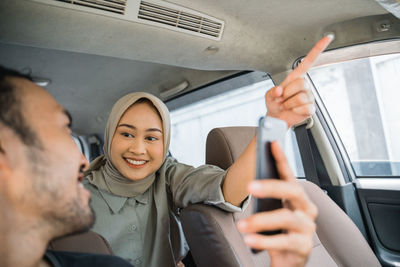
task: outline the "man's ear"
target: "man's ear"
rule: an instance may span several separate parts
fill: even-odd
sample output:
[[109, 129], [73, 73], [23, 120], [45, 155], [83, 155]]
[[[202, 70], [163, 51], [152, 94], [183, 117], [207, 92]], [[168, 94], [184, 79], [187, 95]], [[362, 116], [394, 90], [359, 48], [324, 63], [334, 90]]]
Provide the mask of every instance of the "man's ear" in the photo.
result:
[[0, 140], [0, 154], [5, 154], [5, 152], [2, 146], [2, 140]]
[[9, 162], [6, 151], [4, 147], [4, 140], [0, 139], [0, 178], [4, 177], [6, 174], [10, 172], [10, 167]]

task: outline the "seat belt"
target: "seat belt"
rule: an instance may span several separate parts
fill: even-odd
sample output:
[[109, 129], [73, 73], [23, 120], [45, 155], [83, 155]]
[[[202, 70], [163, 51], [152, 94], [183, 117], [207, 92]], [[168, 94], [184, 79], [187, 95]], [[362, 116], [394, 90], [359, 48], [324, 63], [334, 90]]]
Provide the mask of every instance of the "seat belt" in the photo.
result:
[[308, 129], [312, 127], [313, 123], [312, 118], [309, 118], [301, 124], [294, 126], [294, 130], [299, 148], [305, 174], [306, 180], [312, 182], [318, 186], [320, 186], [320, 184], [316, 167], [316, 162], [313, 155], [310, 140], [309, 133]]

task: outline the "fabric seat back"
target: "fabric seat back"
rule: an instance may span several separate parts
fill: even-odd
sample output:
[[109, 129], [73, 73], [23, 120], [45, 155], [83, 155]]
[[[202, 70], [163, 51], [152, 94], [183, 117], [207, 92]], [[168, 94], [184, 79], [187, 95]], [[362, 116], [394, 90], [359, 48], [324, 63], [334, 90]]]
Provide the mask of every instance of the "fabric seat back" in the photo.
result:
[[[236, 220], [251, 215], [254, 198], [248, 208], [242, 213], [229, 213], [214, 207], [200, 204], [189, 206], [182, 211], [181, 218], [183, 229], [194, 259], [198, 267], [223, 266], [269, 266], [269, 259], [267, 251], [253, 254], [244, 242], [241, 235], [236, 227]], [[313, 202], [317, 205], [319, 212], [316, 222], [317, 226], [317, 232], [314, 236], [314, 246], [308, 261], [307, 266], [311, 267], [316, 266], [381, 266], [373, 252], [359, 230], [346, 214], [317, 186], [304, 180], [298, 180]], [[212, 129], [207, 138], [206, 149], [206, 164], [212, 164], [227, 169], [239, 156], [248, 144], [256, 132], [256, 127], [228, 127]]]
[[52, 250], [60, 251], [64, 251], [85, 253], [89, 253], [102, 254], [113, 255], [113, 252], [108, 242], [100, 235], [92, 231], [87, 231], [87, 232], [65, 236], [52, 240], [49, 244], [48, 248]]

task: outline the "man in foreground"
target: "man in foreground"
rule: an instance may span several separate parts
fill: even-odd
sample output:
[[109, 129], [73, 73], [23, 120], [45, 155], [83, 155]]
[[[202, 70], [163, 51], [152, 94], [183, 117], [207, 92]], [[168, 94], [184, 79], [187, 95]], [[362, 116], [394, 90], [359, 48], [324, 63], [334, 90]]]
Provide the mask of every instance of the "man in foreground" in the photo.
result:
[[1, 212], [0, 231], [0, 266], [73, 266], [79, 262], [79, 266], [131, 266], [127, 262], [114, 256], [45, 251], [50, 240], [67, 234], [86, 230], [93, 224], [94, 216], [89, 206], [90, 193], [81, 186], [83, 171], [88, 164], [71, 137], [70, 126], [71, 122], [67, 112], [44, 90], [32, 83], [28, 77], [7, 69], [0, 67], [0, 208]]

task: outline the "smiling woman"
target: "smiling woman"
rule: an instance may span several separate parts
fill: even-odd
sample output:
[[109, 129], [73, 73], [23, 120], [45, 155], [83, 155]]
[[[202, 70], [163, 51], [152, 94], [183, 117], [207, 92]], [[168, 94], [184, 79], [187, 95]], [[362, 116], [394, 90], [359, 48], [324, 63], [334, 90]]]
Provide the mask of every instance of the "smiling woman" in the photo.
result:
[[[222, 196], [221, 187], [225, 172], [213, 166], [206, 166], [195, 169], [193, 167], [177, 163], [174, 159], [166, 157], [169, 146], [170, 130], [168, 109], [158, 98], [146, 93], [132, 93], [120, 99], [114, 106], [108, 122], [104, 150], [106, 154], [93, 161], [87, 175], [85, 185], [92, 193], [92, 206], [97, 215], [97, 220], [92, 229], [101, 234], [109, 241], [115, 253], [129, 260], [137, 266], [173, 266], [186, 255], [188, 248], [181, 229], [177, 212], [177, 208], [185, 207], [191, 202], [205, 201], [221, 207], [229, 211], [240, 211], [241, 209], [226, 202]], [[200, 188], [209, 188], [201, 191]]]
[[[86, 186], [93, 194], [92, 206], [98, 217], [93, 230], [105, 236], [117, 254], [133, 262], [138, 266], [174, 266], [186, 255], [188, 248], [180, 225], [179, 210], [195, 203], [211, 204], [230, 212], [241, 211], [246, 207], [249, 199], [247, 187], [252, 180], [255, 166], [255, 136], [244, 151], [227, 171], [211, 165], [204, 165], [197, 168], [179, 163], [174, 158], [166, 158], [170, 141], [170, 122], [168, 109], [159, 99], [149, 93], [131, 93], [118, 100], [112, 109], [106, 128], [104, 154], [92, 162], [87, 174]], [[288, 76], [282, 85], [273, 88], [265, 93], [265, 102], [268, 107], [267, 115], [276, 117], [286, 121], [285, 125], [291, 126], [308, 117], [313, 109], [313, 102], [303, 97], [311, 92], [304, 85], [304, 79], [299, 77], [329, 44], [333, 39], [329, 36], [321, 39], [310, 52], [302, 64]], [[290, 247], [279, 243], [292, 244], [285, 239], [293, 239], [290, 234], [283, 235], [269, 246], [263, 245], [262, 241], [268, 237], [259, 238], [257, 242], [248, 243], [251, 246], [279, 251], [271, 255], [271, 262], [297, 262], [304, 264], [311, 249], [311, 236], [314, 230], [314, 222], [317, 212], [315, 206], [310, 202], [305, 194], [300, 194], [300, 198], [304, 201], [304, 205], [292, 208], [286, 215], [294, 220], [300, 219], [297, 214], [301, 213], [303, 223], [299, 230], [299, 242], [307, 244], [306, 249], [302, 246]], [[280, 169], [281, 175], [286, 177], [281, 183], [286, 185], [288, 190], [302, 190], [297, 184], [286, 163]], [[276, 147], [277, 159], [278, 166], [287, 160], [278, 146]], [[292, 228], [289, 222], [282, 218], [276, 226], [286, 230]], [[133, 239], [123, 235], [127, 228], [134, 233]], [[288, 252], [293, 257], [286, 257]]]

